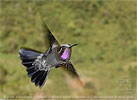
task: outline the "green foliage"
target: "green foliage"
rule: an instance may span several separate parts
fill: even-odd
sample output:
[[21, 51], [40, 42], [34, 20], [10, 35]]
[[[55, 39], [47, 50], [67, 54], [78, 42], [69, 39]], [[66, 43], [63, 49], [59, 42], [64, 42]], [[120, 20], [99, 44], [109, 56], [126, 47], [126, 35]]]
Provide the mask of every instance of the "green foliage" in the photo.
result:
[[[130, 76], [131, 78], [135, 79], [136, 75], [136, 67], [130, 68], [128, 65], [132, 63], [135, 63], [136, 59], [136, 48], [137, 44], [136, 39], [136, 3], [127, 1], [114, 1], [96, 0], [91, 1], [28, 1], [1, 1], [0, 18], [1, 25], [0, 38], [0, 66], [1, 70], [0, 75], [1, 92], [0, 97], [8, 95], [30, 95], [34, 96], [38, 92], [42, 93], [47, 96], [56, 95], [73, 95], [73, 87], [67, 84], [67, 80], [65, 74], [61, 70], [57, 69], [53, 69], [50, 74], [46, 85], [43, 90], [40, 90], [36, 87], [30, 82], [30, 78], [27, 77], [25, 68], [22, 66], [18, 56], [18, 51], [20, 47], [26, 47], [34, 49], [45, 52], [46, 48], [46, 44], [44, 36], [45, 33], [42, 32], [42, 28], [39, 13], [41, 13], [41, 16], [47, 24], [50, 29], [54, 35], [58, 40], [60, 44], [67, 43], [71, 44], [78, 43], [79, 45], [73, 48], [73, 52], [71, 58], [77, 70], [80, 74], [81, 78], [88, 78], [89, 82], [85, 83], [85, 87], [81, 94], [77, 93], [75, 94], [80, 96], [84, 95], [88, 96], [95, 95], [115, 95], [118, 93], [114, 90], [117, 86], [116, 82], [124, 75]], [[124, 67], [128, 66], [129, 68]]]

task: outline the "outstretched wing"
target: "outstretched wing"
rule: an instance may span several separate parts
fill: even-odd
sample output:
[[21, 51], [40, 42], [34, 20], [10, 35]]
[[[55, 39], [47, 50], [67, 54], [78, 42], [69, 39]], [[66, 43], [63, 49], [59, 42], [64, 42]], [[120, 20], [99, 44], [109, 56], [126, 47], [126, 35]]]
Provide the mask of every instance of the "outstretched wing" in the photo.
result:
[[40, 52], [35, 50], [24, 48], [21, 48], [19, 51], [21, 61], [22, 59], [22, 64], [25, 66], [28, 73], [28, 76], [31, 77], [31, 81], [35, 83], [35, 85], [41, 87], [39, 88], [43, 88], [44, 85], [48, 77], [48, 75], [50, 71], [50, 67], [44, 67], [46, 66], [44, 62], [46, 61], [42, 58], [44, 58], [44, 54], [43, 54]]
[[70, 61], [67, 62], [62, 64], [57, 67], [60, 67], [67, 72], [72, 76], [78, 79], [78, 80], [82, 87], [83, 85], [83, 84], [79, 77], [79, 76], [74, 67]]
[[71, 62], [68, 62], [61, 64], [61, 67], [70, 74], [75, 77], [79, 77], [74, 67]]
[[58, 42], [49, 29], [44, 21], [42, 19], [43, 23], [42, 26], [43, 24], [43, 30], [45, 34], [45, 38], [46, 44], [47, 45], [53, 49], [54, 48], [60, 46]]

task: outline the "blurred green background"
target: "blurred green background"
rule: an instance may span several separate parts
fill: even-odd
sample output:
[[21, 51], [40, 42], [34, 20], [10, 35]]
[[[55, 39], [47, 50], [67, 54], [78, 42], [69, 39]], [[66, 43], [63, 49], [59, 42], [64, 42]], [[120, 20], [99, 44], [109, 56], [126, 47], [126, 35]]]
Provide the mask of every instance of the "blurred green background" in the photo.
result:
[[[136, 47], [137, 43], [136, 38], [136, 2], [124, 1], [113, 1], [96, 0], [92, 1], [41, 1], [37, 2], [31, 1], [1, 1], [0, 17], [0, 67], [0, 87], [1, 89], [0, 98], [7, 96], [120, 96], [122, 95], [127, 96], [131, 96], [135, 95], [136, 87], [136, 73], [137, 69], [136, 54]], [[26, 47], [45, 52], [46, 46], [44, 35], [41, 28], [42, 28], [40, 20], [39, 12], [40, 12], [44, 20], [60, 44], [67, 43], [71, 44], [78, 43], [79, 45], [73, 48], [71, 59], [82, 80], [84, 84], [83, 88], [78, 85], [75, 81], [60, 69], [53, 68], [50, 73], [46, 84], [42, 90], [41, 90], [32, 83], [27, 75], [26, 69], [21, 63], [18, 52], [20, 47]], [[124, 82], [121, 88], [119, 81], [124, 78], [124, 80], [131, 79], [131, 86], [128, 85], [124, 87], [125, 83]], [[131, 91], [127, 90], [131, 88]], [[120, 90], [124, 89], [124, 91]]]

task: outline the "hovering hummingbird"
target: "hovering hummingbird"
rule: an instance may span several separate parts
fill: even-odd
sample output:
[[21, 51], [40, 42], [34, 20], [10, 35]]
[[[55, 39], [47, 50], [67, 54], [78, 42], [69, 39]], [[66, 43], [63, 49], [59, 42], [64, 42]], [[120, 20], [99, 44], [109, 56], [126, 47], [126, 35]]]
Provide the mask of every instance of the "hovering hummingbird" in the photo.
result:
[[55, 38], [48, 28], [46, 24], [43, 22], [44, 31], [46, 34], [46, 38], [47, 42], [48, 50], [44, 53], [31, 49], [25, 48], [21, 48], [19, 51], [21, 61], [22, 59], [22, 64], [25, 66], [28, 73], [28, 76], [31, 77], [31, 81], [37, 86], [38, 86], [42, 89], [47, 79], [51, 68], [53, 67], [57, 68], [62, 67], [72, 74], [74, 76], [78, 78], [79, 80], [79, 77], [77, 73], [70, 60], [71, 55], [71, 51], [72, 47], [78, 45], [76, 44], [71, 45], [69, 44], [65, 44], [59, 45], [58, 41]]

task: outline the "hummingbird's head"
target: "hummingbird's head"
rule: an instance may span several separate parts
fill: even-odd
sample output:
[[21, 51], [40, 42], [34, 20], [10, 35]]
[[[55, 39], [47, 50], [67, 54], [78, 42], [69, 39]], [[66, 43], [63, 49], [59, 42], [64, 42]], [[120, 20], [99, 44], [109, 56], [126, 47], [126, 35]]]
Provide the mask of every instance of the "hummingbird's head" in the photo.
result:
[[69, 60], [71, 55], [71, 48], [74, 46], [79, 45], [77, 44], [72, 44], [74, 45], [67, 44], [62, 44], [60, 50], [59, 48], [59, 52], [57, 53], [59, 53], [62, 60]]

